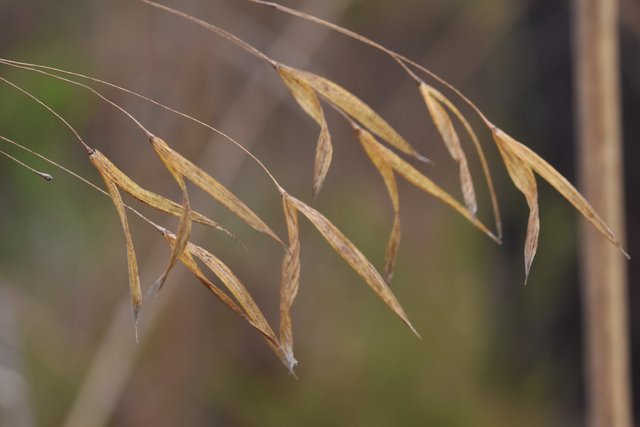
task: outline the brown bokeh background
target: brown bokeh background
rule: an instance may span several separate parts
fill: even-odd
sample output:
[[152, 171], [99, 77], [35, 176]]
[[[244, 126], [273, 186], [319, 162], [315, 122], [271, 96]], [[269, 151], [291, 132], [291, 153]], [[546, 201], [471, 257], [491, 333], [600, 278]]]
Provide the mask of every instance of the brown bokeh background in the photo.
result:
[[[541, 244], [527, 286], [523, 286], [522, 248], [527, 217], [527, 204], [508, 179], [487, 132], [480, 133], [496, 180], [506, 235], [500, 248], [447, 208], [407, 185], [401, 185], [403, 237], [393, 289], [423, 338], [417, 341], [307, 223], [302, 225], [302, 283], [293, 314], [298, 379], [291, 378], [256, 332], [222, 305], [179, 266], [156, 300], [147, 302], [142, 315], [140, 344], [135, 344], [129, 306], [125, 252], [117, 215], [110, 201], [79, 182], [3, 144], [1, 148], [56, 176], [49, 185], [3, 158], [0, 179], [0, 426], [283, 426], [292, 425], [577, 426], [583, 424], [582, 330], [577, 257], [577, 213], [548, 186], [540, 184]], [[65, 1], [9, 0], [0, 4], [0, 57], [40, 63], [93, 75], [142, 93], [214, 125], [252, 150], [291, 193], [309, 201], [317, 127], [297, 106], [271, 68], [213, 34], [136, 1]], [[460, 88], [496, 123], [544, 157], [575, 183], [570, 5], [552, 0], [323, 0], [282, 2], [362, 33], [422, 63]], [[322, 28], [240, 0], [174, 0], [166, 3], [232, 31], [282, 62], [327, 76], [362, 97], [437, 164], [421, 169], [458, 198], [457, 170], [436, 134], [414, 84], [397, 65], [378, 52]], [[101, 150], [140, 184], [176, 199], [179, 191], [138, 130], [124, 115], [80, 89], [3, 65], [1, 75], [29, 89], [68, 119], [91, 145]], [[377, 266], [381, 266], [392, 216], [384, 185], [340, 116], [327, 110], [336, 150], [327, 184], [315, 205], [345, 232]], [[229, 187], [283, 235], [284, 227], [278, 194], [260, 169], [225, 140], [173, 114], [110, 89], [100, 89], [157, 134]], [[636, 1], [622, 1], [621, 34], [627, 200], [631, 330], [636, 420], [638, 416], [640, 338], [639, 305], [640, 206], [637, 198], [640, 124], [640, 7]], [[276, 325], [281, 254], [279, 248], [193, 189], [195, 207], [222, 221], [247, 244], [248, 252], [230, 238], [195, 227], [195, 240], [221, 256], [250, 289], [272, 323]], [[4, 84], [0, 92], [0, 133], [68, 166], [94, 182], [100, 180], [68, 130], [38, 105]], [[143, 283], [149, 285], [163, 269], [169, 251], [158, 235], [142, 221], [131, 219]], [[477, 159], [466, 140], [479, 195], [481, 219], [491, 224], [490, 206]], [[175, 222], [148, 211], [156, 221], [175, 228]]]

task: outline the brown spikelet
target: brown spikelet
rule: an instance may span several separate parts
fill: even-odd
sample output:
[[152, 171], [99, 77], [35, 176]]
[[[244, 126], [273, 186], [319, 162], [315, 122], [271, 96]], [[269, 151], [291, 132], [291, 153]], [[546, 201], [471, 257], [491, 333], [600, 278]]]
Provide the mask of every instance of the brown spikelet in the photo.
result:
[[282, 243], [278, 237], [262, 220], [231, 192], [216, 180], [190, 161], [175, 151], [170, 147], [160, 138], [152, 136], [150, 141], [155, 150], [163, 153], [163, 155], [171, 165], [173, 169], [219, 202], [253, 228], [266, 234], [278, 242]]
[[498, 241], [502, 239], [502, 228], [500, 211], [496, 193], [488, 162], [482, 146], [476, 133], [468, 121], [458, 108], [446, 97], [440, 92], [432, 88], [430, 92], [432, 96], [436, 98], [441, 104], [447, 107], [450, 112], [452, 112], [464, 127], [474, 146], [479, 159], [489, 194], [492, 206], [496, 228]]
[[[227, 266], [207, 250], [189, 242], [182, 254], [180, 260], [210, 291], [232, 310], [241, 316], [253, 327], [257, 329], [283, 363], [288, 366], [284, 354], [274, 333], [261, 311], [246, 288]], [[195, 260], [196, 258], [203, 262], [210, 271], [216, 275], [232, 295], [234, 300], [210, 281], [198, 266]], [[176, 235], [164, 229], [163, 235], [172, 248], [176, 243]]]
[[499, 131], [493, 134], [495, 140], [508, 172], [514, 184], [524, 195], [530, 210], [524, 251], [525, 257], [525, 284], [528, 279], [531, 266], [534, 257], [537, 250], [539, 233], [539, 214], [537, 186], [534, 174], [530, 167], [517, 156], [513, 149], [513, 144], [505, 137], [506, 135]]
[[366, 132], [359, 132], [356, 124], [354, 128], [363, 147], [366, 153], [382, 177], [391, 200], [394, 213], [394, 220], [390, 236], [385, 253], [385, 261], [384, 276], [387, 283], [391, 282], [395, 269], [401, 234], [401, 230], [399, 212], [399, 196], [395, 174], [393, 168], [367, 140], [372, 137], [370, 133]]
[[358, 273], [385, 304], [417, 335], [419, 335], [409, 320], [406, 314], [393, 293], [385, 281], [372, 264], [346, 236], [321, 213], [292, 196], [288, 196], [288, 200], [289, 204], [294, 207], [307, 218], [340, 256]]
[[300, 106], [311, 118], [317, 122], [321, 129], [317, 144], [314, 172], [313, 185], [313, 198], [315, 199], [322, 187], [329, 169], [332, 159], [333, 149], [331, 141], [331, 137], [324, 113], [316, 92], [287, 67], [282, 66], [278, 66], [277, 70], [279, 74]]
[[280, 290], [280, 342], [289, 366], [290, 371], [297, 363], [293, 353], [293, 338], [292, 329], [291, 308], [298, 292], [300, 275], [300, 246], [299, 237], [298, 216], [296, 208], [290, 203], [288, 193], [283, 193], [282, 200], [285, 219], [287, 225], [289, 244], [283, 260]]
[[469, 211], [474, 214], [477, 212], [477, 204], [475, 192], [471, 175], [468, 164], [467, 158], [462, 147], [460, 140], [452, 121], [449, 115], [436, 96], [437, 91], [433, 88], [422, 82], [419, 87], [433, 121], [445, 144], [451, 156], [458, 164], [462, 191], [466, 206]]
[[477, 219], [471, 212], [440, 187], [390, 150], [381, 144], [367, 131], [361, 128], [356, 128], [361, 144], [368, 146], [370, 150], [376, 152], [379, 157], [384, 159], [395, 171], [399, 175], [423, 191], [432, 195], [455, 210], [472, 223], [476, 227], [495, 241], [500, 242], [487, 228], [484, 224]]
[[190, 237], [191, 229], [191, 211], [188, 193], [186, 187], [183, 175], [174, 165], [173, 157], [166, 144], [154, 142], [152, 137], [152, 146], [162, 161], [165, 166], [173, 176], [182, 193], [182, 211], [176, 235], [176, 240], [172, 246], [172, 251], [169, 260], [165, 269], [158, 279], [154, 283], [149, 290], [149, 295], [154, 296], [160, 291], [169, 273], [178, 261], [185, 249]]
[[134, 325], [137, 341], [137, 326], [139, 313], [142, 305], [142, 298], [140, 282], [137, 261], [123, 201], [117, 186], [112, 180], [107, 170], [105, 170], [105, 163], [101, 160], [106, 158], [96, 150], [90, 156], [90, 161], [98, 171], [103, 179], [107, 188], [109, 194], [115, 206], [119, 216], [125, 237], [127, 253], [129, 280], [132, 306], [134, 321]]
[[394, 219], [391, 232], [385, 252], [385, 259], [384, 276], [387, 283], [391, 283], [395, 272], [401, 236], [401, 225], [398, 211], [396, 211], [394, 215]]
[[[250, 323], [251, 321], [237, 303], [207, 278], [205, 274], [201, 271], [193, 257], [189, 251], [184, 251], [180, 260], [194, 276], [200, 280], [202, 284], [206, 287], [230, 309], [238, 314]], [[171, 238], [169, 240], [172, 246], [174, 246], [175, 239]]]
[[[543, 159], [530, 149], [499, 129], [495, 127], [492, 131], [494, 139], [498, 147], [512, 179], [520, 191], [524, 193], [530, 208], [530, 218], [525, 249], [525, 261], [527, 265], [527, 276], [537, 245], [537, 224], [532, 224], [532, 216], [538, 217], [537, 193], [535, 194], [535, 182], [534, 171], [538, 174], [565, 198], [606, 238], [621, 250], [625, 257], [629, 257], [618, 240], [613, 233], [582, 195], [565, 178]], [[535, 234], [536, 239], [528, 237], [530, 234]], [[533, 185], [529, 182], [533, 179]]]
[[328, 79], [312, 73], [281, 65], [280, 68], [286, 69], [289, 74], [299, 80], [305, 83], [312, 88], [328, 102], [348, 115], [368, 129], [375, 133], [387, 143], [408, 155], [412, 156], [423, 161], [428, 160], [419, 154], [400, 134], [369, 106], [346, 89]]
[[[92, 156], [92, 161], [100, 163], [102, 172], [114, 183], [122, 190], [149, 206], [161, 211], [177, 217], [181, 217], [183, 209], [182, 206], [166, 198], [141, 187], [119, 169], [101, 153], [96, 150]], [[216, 222], [197, 212], [191, 211], [193, 221], [223, 231], [228, 234], [232, 234], [222, 227]]]

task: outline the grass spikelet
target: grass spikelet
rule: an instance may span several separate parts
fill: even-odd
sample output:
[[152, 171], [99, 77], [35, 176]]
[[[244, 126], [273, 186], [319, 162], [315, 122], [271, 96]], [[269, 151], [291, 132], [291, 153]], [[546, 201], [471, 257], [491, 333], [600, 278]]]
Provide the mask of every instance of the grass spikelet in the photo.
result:
[[308, 72], [280, 65], [280, 68], [285, 69], [289, 74], [312, 88], [326, 100], [330, 104], [341, 111], [345, 113], [359, 123], [376, 134], [390, 145], [406, 154], [425, 162], [430, 161], [416, 151], [396, 130], [368, 105], [343, 87], [321, 76]]
[[[177, 217], [181, 217], [183, 209], [182, 206], [166, 198], [141, 187], [119, 169], [101, 153], [96, 151], [94, 158], [99, 160], [102, 165], [102, 173], [106, 174], [119, 188], [145, 204], [160, 211]], [[195, 211], [191, 211], [193, 221], [219, 230], [233, 236], [230, 232], [225, 229], [216, 222], [201, 214]]]
[[[242, 316], [250, 324], [260, 332], [274, 352], [287, 367], [291, 369], [278, 340], [270, 325], [244, 285], [227, 266], [210, 252], [203, 248], [189, 242], [181, 256], [181, 262], [208, 288], [224, 303], [235, 312]], [[195, 259], [198, 259], [205, 264], [210, 271], [217, 276], [237, 302], [236, 304], [229, 296], [213, 284], [204, 274], [197, 265]], [[176, 242], [176, 235], [163, 229], [163, 235], [172, 248]]]
[[[491, 123], [478, 107], [458, 89], [450, 83], [432, 71], [418, 63], [362, 35], [333, 23], [317, 17], [282, 5], [274, 2], [262, 0], [246, 0], [251, 3], [267, 6], [284, 13], [322, 26], [331, 30], [342, 34], [352, 39], [369, 46], [384, 53], [399, 64], [408, 75], [418, 83], [422, 80], [416, 75], [412, 68], [419, 70], [449, 89], [473, 109], [483, 121], [486, 125], [490, 127]], [[142, 0], [141, 1], [146, 2], [149, 0]]]
[[307, 218], [340, 256], [359, 274], [382, 301], [418, 336], [419, 335], [409, 320], [404, 310], [391, 290], [385, 281], [372, 264], [346, 236], [322, 214], [313, 208], [292, 196], [288, 196], [288, 200], [289, 204], [294, 207]]
[[321, 129], [317, 144], [314, 172], [313, 185], [313, 199], [316, 198], [324, 182], [330, 166], [332, 158], [333, 149], [331, 141], [331, 137], [324, 113], [316, 92], [304, 81], [299, 78], [296, 73], [292, 73], [288, 67], [278, 66], [277, 71], [289, 90], [303, 110], [314, 120], [317, 122]]
[[237, 141], [218, 129], [190, 115], [134, 91], [101, 79], [78, 73], [58, 68], [30, 63], [16, 61], [0, 58], [0, 64], [6, 65], [37, 73], [75, 85], [84, 88], [113, 106], [125, 113], [137, 123], [140, 127], [140, 123], [119, 106], [110, 100], [104, 97], [96, 91], [88, 86], [52, 73], [50, 71], [100, 84], [133, 96], [146, 101], [163, 109], [184, 118], [210, 130], [232, 144], [250, 158], [260, 167], [280, 191], [281, 187], [275, 178], [262, 162], [246, 148]]
[[468, 220], [477, 228], [495, 241], [499, 243], [499, 239], [480, 221], [467, 209], [444, 190], [412, 166], [390, 150], [377, 141], [369, 132], [362, 128], [356, 127], [355, 129], [359, 139], [363, 145], [367, 146], [369, 150], [375, 152], [377, 156], [383, 159], [401, 176], [409, 182], [425, 192], [432, 195], [442, 202], [450, 206]]
[[379, 151], [375, 150], [374, 144], [372, 144], [367, 140], [373, 137], [369, 132], [359, 132], [356, 124], [352, 122], [353, 127], [357, 134], [364, 150], [382, 177], [391, 200], [394, 214], [394, 219], [392, 229], [385, 253], [385, 261], [384, 276], [387, 283], [391, 282], [395, 269], [401, 234], [401, 230], [399, 212], [399, 195], [397, 186], [397, 182], [393, 168], [385, 158], [381, 156]]
[[458, 164], [462, 191], [466, 206], [471, 213], [476, 214], [477, 210], [477, 204], [475, 192], [471, 175], [469, 168], [467, 159], [461, 144], [460, 139], [449, 115], [435, 95], [436, 90], [424, 83], [421, 83], [419, 88], [427, 106], [432, 119], [446, 146], [451, 156]]
[[498, 131], [493, 134], [495, 140], [510, 177], [515, 185], [524, 195], [530, 210], [527, 228], [524, 252], [525, 272], [525, 285], [528, 279], [532, 262], [537, 250], [540, 225], [539, 224], [539, 214], [537, 186], [534, 174], [530, 167], [515, 154], [511, 141], [502, 132]]
[[[476, 133], [466, 118], [452, 102], [440, 92], [431, 87], [430, 93], [432, 97], [436, 98], [441, 104], [447, 107], [450, 112], [452, 112], [464, 127], [474, 146], [479, 159], [489, 194], [491, 202], [498, 240], [502, 240], [502, 228], [500, 211], [496, 193], [487, 159], [478, 137]], [[420, 85], [424, 84], [421, 80]]]
[[130, 231], [123, 201], [117, 186], [111, 178], [107, 170], [108, 166], [102, 159], [106, 159], [99, 151], [95, 150], [90, 156], [90, 161], [99, 172], [107, 188], [109, 194], [115, 206], [119, 216], [125, 237], [127, 253], [129, 279], [132, 308], [133, 312], [136, 341], [138, 340], [138, 334], [137, 329], [139, 313], [142, 305], [142, 296], [138, 268], [133, 242]]
[[278, 242], [282, 244], [281, 239], [251, 210], [231, 192], [216, 180], [200, 168], [168, 146], [163, 140], [155, 136], [151, 136], [150, 141], [155, 150], [163, 153], [163, 155], [171, 165], [175, 172], [183, 176], [223, 205], [253, 228], [269, 236]]
[[525, 247], [525, 261], [527, 278], [529, 273], [529, 269], [537, 248], [537, 235], [539, 226], [537, 194], [534, 171], [546, 181], [567, 200], [610, 242], [619, 248], [625, 257], [629, 258], [629, 256], [613, 233], [582, 195], [556, 170], [537, 154], [498, 128], [493, 128], [492, 133], [510, 175], [517, 188], [524, 193], [530, 208], [530, 216]]
[[174, 157], [168, 147], [163, 141], [156, 137], [151, 137], [152, 146], [165, 166], [173, 176], [182, 193], [182, 210], [176, 235], [176, 239], [172, 247], [172, 251], [168, 263], [160, 277], [157, 279], [149, 290], [149, 295], [154, 296], [160, 291], [169, 273], [180, 258], [188, 243], [191, 231], [191, 211], [188, 193], [186, 187], [183, 175], [174, 165]]
[[282, 200], [285, 219], [287, 226], [289, 244], [284, 256], [282, 268], [282, 275], [280, 289], [280, 340], [290, 372], [297, 363], [293, 353], [293, 344], [292, 321], [290, 311], [294, 301], [298, 292], [300, 275], [300, 248], [299, 235], [298, 216], [296, 208], [289, 200], [289, 194], [283, 193]]
[[[274, 2], [262, 0], [247, 0], [248, 2], [270, 7], [286, 14], [317, 24], [381, 51], [397, 62], [410, 77], [420, 85], [424, 83], [415, 73], [412, 68], [419, 70], [435, 80], [451, 91], [470, 107], [490, 129], [493, 125], [474, 102], [473, 102], [454, 86], [430, 70], [418, 63], [360, 34], [320, 18], [288, 7]], [[430, 92], [444, 105], [451, 110], [463, 124], [470, 136], [479, 155], [490, 195], [496, 224], [497, 238], [498, 244], [502, 237], [502, 228], [498, 203], [486, 158], [475, 132], [461, 113], [448, 99], [436, 91]], [[360, 122], [366, 127], [366, 123]], [[374, 129], [368, 128], [376, 133]], [[382, 135], [377, 135], [384, 139]]]

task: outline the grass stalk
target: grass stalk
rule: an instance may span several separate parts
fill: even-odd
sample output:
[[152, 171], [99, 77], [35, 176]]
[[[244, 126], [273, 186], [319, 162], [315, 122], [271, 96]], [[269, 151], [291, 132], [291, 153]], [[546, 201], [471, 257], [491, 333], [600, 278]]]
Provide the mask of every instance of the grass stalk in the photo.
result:
[[[574, 24], [576, 94], [578, 153], [582, 191], [618, 236], [624, 236], [623, 175], [618, 47], [618, 0], [574, 0]], [[624, 261], [613, 246], [601, 244], [600, 237], [583, 221], [582, 234], [581, 257], [586, 376], [587, 424], [591, 427], [631, 427], [630, 388], [626, 270]]]

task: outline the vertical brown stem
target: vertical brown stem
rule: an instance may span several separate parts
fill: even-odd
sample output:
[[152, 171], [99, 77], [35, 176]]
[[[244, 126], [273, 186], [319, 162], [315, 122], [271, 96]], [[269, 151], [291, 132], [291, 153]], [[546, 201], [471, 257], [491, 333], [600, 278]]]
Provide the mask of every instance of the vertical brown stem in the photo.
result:
[[[574, 0], [576, 97], [578, 145], [581, 187], [586, 197], [620, 238], [624, 237], [623, 175], [620, 108], [618, 41], [618, 0]], [[613, 245], [608, 244], [585, 222], [582, 228], [582, 271], [586, 364], [587, 404], [587, 418], [589, 427], [631, 427], [628, 340], [626, 282], [626, 267], [624, 259]]]

